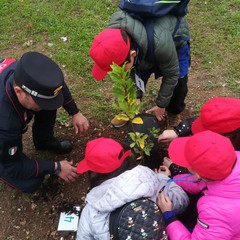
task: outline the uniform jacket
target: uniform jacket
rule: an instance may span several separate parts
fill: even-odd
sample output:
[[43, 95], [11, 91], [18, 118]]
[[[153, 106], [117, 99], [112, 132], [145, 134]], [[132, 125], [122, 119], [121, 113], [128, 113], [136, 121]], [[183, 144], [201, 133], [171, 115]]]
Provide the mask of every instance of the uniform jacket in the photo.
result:
[[[4, 172], [4, 166], [8, 166], [17, 163], [19, 169], [21, 158], [23, 157], [22, 152], [23, 148], [22, 143], [22, 135], [25, 131], [27, 127], [28, 120], [28, 116], [31, 115], [31, 112], [23, 107], [18, 101], [13, 88], [13, 78], [14, 70], [16, 66], [17, 62], [13, 62], [10, 66], [3, 70], [0, 74], [0, 163], [2, 166]], [[33, 172], [33, 176], [42, 176], [46, 174], [54, 172], [54, 161], [35, 160], [35, 167], [31, 171]], [[67, 110], [69, 114], [73, 115], [79, 111], [65, 83], [64, 88], [64, 96], [65, 102], [63, 107]], [[21, 175], [21, 168], [17, 174], [15, 170], [14, 172], [19, 176], [9, 176], [14, 178], [16, 177], [23, 178], [25, 177]]]
[[155, 64], [147, 62], [145, 58], [146, 56], [148, 43], [146, 31], [144, 26], [141, 21], [131, 17], [130, 15], [123, 11], [118, 12], [114, 13], [107, 28], [119, 28], [125, 30], [133, 39], [138, 45], [141, 57], [140, 70], [148, 70], [156, 66], [163, 77], [161, 86], [157, 97], [156, 104], [160, 107], [167, 107], [170, 100], [179, 77], [179, 65], [177, 52], [176, 48], [179, 48], [187, 44], [187, 39], [190, 40], [188, 25], [186, 19], [184, 18], [181, 19], [180, 25], [175, 35], [176, 39], [183, 39], [174, 42], [172, 34], [174, 33], [175, 27], [177, 22], [177, 18], [171, 15], [160, 17], [155, 19], [154, 24], [154, 50], [156, 62]]
[[200, 198], [197, 204], [198, 212], [198, 221], [192, 233], [192, 234], [186, 229], [180, 221], [174, 221], [167, 226], [167, 233], [171, 240], [220, 240], [240, 240], [240, 216], [239, 212], [240, 206], [240, 152], [237, 152], [237, 161], [232, 172], [228, 177], [221, 181], [207, 182], [201, 181], [196, 183], [192, 182], [193, 178], [187, 175], [183, 176], [179, 175], [175, 177], [177, 183], [186, 191], [192, 193], [197, 193], [204, 189], [202, 193], [205, 195]]
[[86, 196], [86, 205], [83, 209], [81, 215], [77, 232], [77, 240], [109, 240], [109, 214], [114, 210], [133, 200], [143, 197], [148, 197], [155, 201], [159, 191], [162, 186], [166, 185], [164, 192], [173, 200], [176, 211], [181, 212], [188, 206], [188, 198], [185, 192], [168, 178], [162, 174], [157, 174], [147, 167], [139, 166], [127, 171], [116, 177], [108, 180], [98, 186], [93, 188]]

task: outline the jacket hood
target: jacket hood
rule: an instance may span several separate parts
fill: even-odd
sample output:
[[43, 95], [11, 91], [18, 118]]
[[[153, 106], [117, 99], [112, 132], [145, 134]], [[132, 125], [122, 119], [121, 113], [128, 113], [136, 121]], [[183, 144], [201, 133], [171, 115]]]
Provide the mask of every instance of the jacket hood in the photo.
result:
[[239, 198], [240, 200], [240, 190], [239, 186], [240, 178], [240, 152], [238, 151], [236, 151], [237, 157], [237, 159], [234, 167], [230, 175], [226, 178], [220, 181], [208, 182], [207, 183], [207, 187], [208, 189], [204, 191], [205, 194], [209, 194], [209, 195], [222, 197], [226, 198], [237, 199]]
[[108, 180], [101, 184], [101, 185], [94, 188], [89, 192], [86, 199], [87, 203], [97, 210], [101, 212], [111, 212], [126, 203], [138, 198], [145, 197], [154, 198], [157, 193], [159, 183], [157, 175], [150, 169], [146, 167], [142, 166], [136, 166], [136, 167], [123, 173], [116, 177]]

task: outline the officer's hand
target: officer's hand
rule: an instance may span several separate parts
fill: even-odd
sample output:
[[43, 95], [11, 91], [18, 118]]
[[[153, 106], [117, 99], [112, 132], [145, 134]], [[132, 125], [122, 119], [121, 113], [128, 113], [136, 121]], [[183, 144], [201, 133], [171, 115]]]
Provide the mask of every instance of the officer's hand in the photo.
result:
[[72, 116], [72, 123], [76, 134], [81, 133], [79, 132], [84, 133], [88, 130], [89, 126], [89, 121], [87, 119], [82, 113], [78, 112], [78, 113]]
[[159, 144], [161, 142], [169, 142], [178, 137], [178, 136], [174, 130], [165, 130], [159, 135], [158, 140]]
[[146, 111], [146, 113], [150, 113], [151, 115], [151, 113], [155, 115], [158, 120], [158, 121], [162, 121], [164, 118], [165, 108], [161, 108], [157, 106], [154, 106], [154, 107]]
[[76, 172], [76, 167], [72, 166], [72, 162], [66, 161], [68, 160], [62, 160], [64, 161], [60, 161], [61, 167], [61, 172], [59, 173], [59, 177], [63, 179], [65, 181], [69, 183], [72, 182], [74, 182], [79, 175]]

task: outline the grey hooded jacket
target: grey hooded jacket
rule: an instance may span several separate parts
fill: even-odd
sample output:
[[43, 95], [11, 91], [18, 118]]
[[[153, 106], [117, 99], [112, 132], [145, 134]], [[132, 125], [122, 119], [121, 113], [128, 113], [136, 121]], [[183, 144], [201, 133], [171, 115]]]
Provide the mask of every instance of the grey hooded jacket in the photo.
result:
[[157, 174], [149, 168], [140, 165], [125, 172], [114, 178], [110, 179], [95, 187], [87, 194], [86, 201], [86, 205], [83, 209], [81, 215], [77, 232], [77, 240], [109, 240], [110, 235], [109, 232], [109, 216], [112, 211], [122, 206], [126, 203], [142, 197], [148, 197], [155, 201], [159, 191], [165, 184], [166, 186], [164, 192], [171, 200], [173, 204], [173, 209], [178, 213], [183, 212], [187, 206], [189, 202], [187, 195], [182, 189], [167, 177], [161, 173]]
[[177, 23], [177, 19], [175, 16], [169, 15], [157, 18], [154, 21], [154, 46], [155, 62], [154, 64], [146, 61], [146, 55], [148, 47], [147, 34], [144, 26], [142, 22], [132, 17], [124, 11], [120, 11], [113, 14], [109, 24], [107, 28], [119, 28], [125, 30], [132, 38], [138, 45], [142, 56], [140, 64], [140, 70], [148, 70], [156, 66], [163, 77], [162, 81], [156, 101], [157, 106], [164, 108], [168, 106], [179, 77], [179, 67], [177, 51], [180, 47], [186, 45], [190, 38], [188, 26], [186, 19], [182, 18], [179, 26], [174, 37], [181, 40], [174, 41], [172, 36], [174, 32]]

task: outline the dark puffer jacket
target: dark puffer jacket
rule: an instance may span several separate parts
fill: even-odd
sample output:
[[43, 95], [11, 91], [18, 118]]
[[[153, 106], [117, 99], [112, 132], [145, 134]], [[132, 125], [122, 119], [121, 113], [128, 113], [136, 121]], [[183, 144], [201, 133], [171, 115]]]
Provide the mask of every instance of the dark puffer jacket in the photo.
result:
[[156, 102], [157, 105], [162, 108], [167, 107], [171, 98], [179, 77], [179, 66], [177, 50], [178, 49], [187, 44], [190, 38], [188, 26], [186, 19], [182, 18], [178, 29], [174, 37], [176, 39], [182, 39], [174, 42], [173, 35], [177, 23], [177, 19], [175, 16], [169, 15], [157, 18], [154, 21], [154, 44], [155, 48], [154, 50], [156, 62], [152, 63], [146, 61], [147, 45], [148, 47], [147, 34], [145, 28], [142, 22], [132, 17], [124, 11], [120, 11], [115, 13], [114, 13], [107, 28], [119, 28], [125, 30], [133, 39], [138, 45], [142, 56], [140, 64], [140, 70], [148, 70], [156, 66], [163, 77]]

